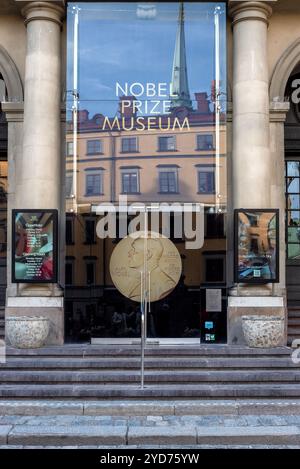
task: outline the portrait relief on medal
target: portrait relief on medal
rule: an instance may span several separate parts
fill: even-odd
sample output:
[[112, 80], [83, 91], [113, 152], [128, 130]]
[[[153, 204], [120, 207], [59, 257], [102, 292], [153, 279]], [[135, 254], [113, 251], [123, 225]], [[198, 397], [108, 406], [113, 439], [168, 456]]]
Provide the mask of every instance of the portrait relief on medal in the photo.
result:
[[167, 238], [157, 233], [149, 232], [147, 234], [140, 232], [136, 232], [126, 237], [118, 243], [113, 252], [110, 261], [110, 272], [112, 280], [117, 289], [125, 296], [134, 301], [141, 302], [141, 291], [148, 290], [148, 298], [151, 302], [160, 300], [167, 296], [176, 286], [179, 281], [182, 268], [180, 255], [175, 245]]

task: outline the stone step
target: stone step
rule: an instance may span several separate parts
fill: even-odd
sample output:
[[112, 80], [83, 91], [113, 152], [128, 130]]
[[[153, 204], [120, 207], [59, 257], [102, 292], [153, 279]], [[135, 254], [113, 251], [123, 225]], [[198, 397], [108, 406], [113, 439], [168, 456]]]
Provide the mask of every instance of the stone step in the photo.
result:
[[[289, 356], [275, 357], [248, 357], [244, 358], [240, 357], [236, 358], [221, 357], [191, 358], [175, 358], [161, 357], [154, 359], [147, 357], [145, 358], [145, 369], [169, 369], [176, 370], [180, 369], [184, 370], [195, 369], [222, 369], [226, 368], [239, 370], [244, 369], [264, 369], [268, 368], [272, 369], [276, 368], [281, 369], [292, 368], [295, 366], [290, 358], [292, 352], [289, 348]], [[8, 357], [5, 364], [0, 364], [0, 370], [4, 369], [17, 370], [45, 370], [57, 369], [72, 370], [107, 369], [118, 370], [129, 369], [139, 369], [141, 365], [141, 361], [139, 357], [103, 358], [65, 358], [40, 358], [36, 357], [16, 358]]]
[[[300, 383], [300, 371], [295, 369], [291, 370], [274, 371], [264, 370], [258, 371], [255, 369], [244, 371], [239, 370], [231, 371], [222, 370], [220, 371], [213, 370], [205, 371], [197, 371], [192, 372], [187, 370], [174, 371], [164, 370], [146, 371], [145, 376], [145, 383], [187, 383], [191, 384], [196, 383], [241, 383], [246, 382], [253, 383], [257, 382], [290, 383]], [[0, 374], [0, 383], [14, 383], [20, 387], [25, 383], [49, 384], [53, 385], [73, 383], [84, 384], [88, 385], [96, 383], [103, 384], [107, 383], [110, 384], [118, 383], [122, 384], [129, 383], [140, 383], [140, 372], [131, 370], [125, 371], [75, 371], [17, 371], [19, 372], [2, 370]]]
[[300, 333], [300, 327], [288, 327], [288, 335], [299, 335]]
[[106, 398], [110, 399], [123, 398], [129, 399], [132, 398], [164, 398], [168, 399], [173, 398], [235, 398], [239, 397], [250, 398], [281, 398], [285, 397], [296, 398], [300, 398], [300, 388], [299, 384], [249, 383], [245, 384], [235, 383], [234, 386], [230, 383], [226, 384], [222, 383], [204, 384], [165, 384], [146, 385], [143, 390], [138, 384], [127, 385], [119, 383], [115, 385], [99, 384], [88, 384], [84, 385], [76, 384], [59, 384], [55, 385], [43, 384], [36, 384], [10, 385], [4, 384], [0, 385], [0, 398], [42, 398], [46, 399], [57, 398]]
[[111, 448], [122, 445], [126, 446], [163, 445], [179, 445], [183, 447], [189, 445], [242, 445], [247, 446], [255, 444], [264, 445], [300, 445], [300, 429], [294, 425], [270, 426], [225, 426], [183, 425], [146, 426], [142, 427], [121, 425], [117, 426], [100, 425], [71, 425], [67, 426], [59, 425], [17, 425], [13, 427], [5, 426], [2, 431], [2, 442], [11, 445], [44, 446], [105, 445]]
[[[224, 346], [220, 345], [208, 346], [204, 344], [197, 346], [162, 346], [146, 346], [145, 355], [155, 357], [159, 356], [188, 357], [193, 356], [200, 357], [209, 356], [234, 357], [261, 356], [282, 356], [290, 354], [290, 349], [287, 347], [270, 348], [266, 349], [260, 348], [252, 348], [244, 346]], [[104, 346], [88, 345], [80, 346], [82, 345], [71, 346], [66, 345], [62, 346], [44, 347], [40, 349], [32, 349], [28, 350], [22, 349], [15, 349], [11, 347], [7, 346], [7, 356], [30, 357], [30, 356], [41, 357], [68, 357], [66, 358], [77, 357], [121, 357], [140, 356], [140, 346], [132, 345], [118, 345]]]
[[288, 321], [288, 330], [291, 327], [295, 326], [300, 328], [300, 317], [298, 318], [289, 318]]
[[300, 318], [300, 310], [298, 309], [296, 310], [289, 310], [288, 313], [288, 318]]
[[216, 415], [228, 415], [232, 416], [253, 415], [300, 415], [300, 399], [286, 399], [282, 400], [278, 399], [229, 399], [215, 400], [211, 399], [181, 400], [158, 400], [152, 401], [140, 399], [138, 400], [116, 400], [112, 401], [102, 400], [93, 401], [77, 400], [40, 400], [36, 399], [32, 400], [3, 400], [0, 400], [0, 415], [11, 416], [61, 416], [65, 415], [110, 416], [120, 416], [131, 417], [140, 416], [189, 415], [195, 416]]

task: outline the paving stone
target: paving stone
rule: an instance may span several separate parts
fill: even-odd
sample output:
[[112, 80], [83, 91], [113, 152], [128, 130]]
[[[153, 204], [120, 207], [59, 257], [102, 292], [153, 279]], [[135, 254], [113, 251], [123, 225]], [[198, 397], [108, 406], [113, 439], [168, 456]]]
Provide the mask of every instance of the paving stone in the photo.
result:
[[261, 424], [262, 425], [266, 426], [287, 425], [287, 423], [283, 416], [268, 415], [264, 415], [259, 417], [259, 421]]
[[120, 427], [112, 426], [93, 425], [85, 426], [76, 425], [70, 426], [47, 426], [42, 425], [38, 426], [26, 425], [16, 425], [10, 433], [8, 437], [8, 444], [38, 445], [71, 445], [88, 444], [101, 445], [105, 444], [112, 445], [126, 444], [126, 437], [127, 427], [125, 426]]
[[295, 400], [286, 399], [282, 400], [255, 400], [251, 401], [247, 400], [246, 401], [242, 400], [238, 402], [238, 411], [239, 415], [243, 415], [247, 414], [256, 415], [268, 414], [279, 415], [291, 415], [300, 414], [300, 400]]
[[228, 427], [235, 426], [247, 426], [248, 424], [247, 420], [246, 418], [235, 416], [237, 417], [230, 418], [224, 417], [223, 421], [223, 425]]
[[83, 415], [83, 404], [78, 402], [54, 401], [27, 400], [25, 401], [0, 401], [0, 415], [50, 415], [52, 414], [57, 415], [58, 413], [62, 415], [64, 414], [73, 415]]
[[[99, 416], [93, 416], [71, 415], [58, 415], [56, 416], [37, 416], [27, 417], [26, 424], [35, 426], [40, 425], [57, 426], [80, 425], [112, 425], [119, 426], [117, 421], [113, 421], [112, 417], [106, 416], [107, 417]], [[126, 424], [126, 420], [123, 419], [122, 424]], [[22, 424], [21, 420], [14, 423]]]
[[[206, 425], [210, 426], [214, 425], [222, 425], [223, 423], [223, 416], [209, 415], [211, 416], [205, 416], [199, 417], [197, 418], [197, 422], [195, 422], [197, 425], [201, 425], [206, 426]], [[189, 417], [184, 416], [182, 419], [183, 422], [187, 422], [189, 421]]]
[[140, 428], [134, 427], [129, 427], [128, 434], [128, 444], [132, 445], [139, 444], [137, 445], [145, 444], [158, 445], [181, 444], [181, 445], [196, 444], [196, 428], [193, 426], [179, 426], [175, 427], [165, 426], [158, 427], [144, 427]]
[[11, 415], [0, 416], [0, 425], [6, 425], [4, 424], [13, 425], [19, 423], [19, 424], [23, 424], [27, 423], [27, 422], [30, 417], [21, 416]]
[[300, 424], [300, 414], [298, 415], [288, 415], [282, 416], [286, 422], [287, 425], [294, 425], [294, 424], [299, 426]]
[[262, 426], [258, 427], [252, 426], [240, 427], [197, 427], [197, 444], [225, 444], [234, 445], [245, 444], [249, 445], [258, 444], [262, 445], [265, 444], [300, 444], [300, 430], [295, 426]]
[[244, 417], [246, 421], [249, 426], [260, 426], [261, 424], [261, 423], [260, 419], [258, 415], [245, 415]]
[[4, 446], [7, 442], [7, 436], [9, 432], [10, 432], [13, 427], [10, 425], [0, 425], [0, 444], [4, 444]]
[[188, 401], [186, 402], [176, 402], [174, 407], [175, 411], [175, 415], [210, 415], [212, 414], [217, 415], [228, 414], [233, 415], [238, 414], [238, 404], [234, 401], [225, 402], [219, 401]]
[[125, 415], [133, 415], [137, 416], [142, 415], [149, 416], [147, 415], [157, 416], [174, 414], [174, 405], [163, 402], [142, 401], [140, 402], [136, 401], [132, 402], [110, 402], [103, 403], [93, 402], [85, 402], [84, 407], [84, 415], [119, 415], [117, 416]]

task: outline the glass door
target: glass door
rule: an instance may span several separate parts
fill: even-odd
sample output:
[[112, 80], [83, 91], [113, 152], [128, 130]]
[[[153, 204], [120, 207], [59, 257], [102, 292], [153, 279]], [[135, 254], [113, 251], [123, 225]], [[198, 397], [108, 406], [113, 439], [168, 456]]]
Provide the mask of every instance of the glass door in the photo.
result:
[[224, 340], [223, 326], [226, 322], [223, 297], [226, 289], [226, 221], [227, 199], [226, 124], [226, 5], [223, 1], [154, 3], [122, 2], [91, 2], [69, 1], [67, 12], [67, 48], [66, 107], [67, 111], [65, 180], [66, 218], [65, 309], [67, 340], [74, 342], [90, 341], [131, 343], [141, 338], [141, 311], [147, 316], [147, 341], [201, 341], [216, 342]]

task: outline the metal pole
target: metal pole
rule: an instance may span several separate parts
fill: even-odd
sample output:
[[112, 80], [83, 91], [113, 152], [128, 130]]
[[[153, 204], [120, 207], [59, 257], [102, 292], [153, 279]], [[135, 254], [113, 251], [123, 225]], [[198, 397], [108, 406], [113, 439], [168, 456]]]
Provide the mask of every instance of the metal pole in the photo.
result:
[[140, 272], [141, 276], [141, 303], [140, 301], [141, 309], [141, 389], [144, 389], [144, 355], [145, 349], [144, 336], [145, 338], [144, 329], [145, 320], [144, 311], [144, 300], [143, 295], [144, 297], [143, 280], [143, 273], [142, 271]]
[[78, 103], [79, 99], [78, 88], [78, 40], [79, 18], [79, 7], [74, 7], [75, 14], [74, 15], [74, 29], [73, 33], [74, 37], [73, 52], [73, 104], [72, 108], [73, 112], [73, 189], [73, 205], [76, 213], [77, 211], [77, 136], [78, 114]]
[[141, 273], [141, 389], [144, 389], [144, 379], [145, 357], [145, 349], [147, 333], [147, 318], [148, 296], [147, 273], [147, 247], [148, 225], [148, 213], [145, 206], [144, 219], [144, 263], [143, 270]]
[[215, 148], [216, 146], [215, 154], [216, 162], [215, 171], [216, 181], [215, 179], [216, 189], [216, 211], [218, 212], [220, 208], [220, 200], [221, 196], [220, 191], [220, 35], [219, 16], [221, 12], [220, 6], [216, 6], [214, 13], [215, 35], [215, 95], [215, 121], [216, 129]]

